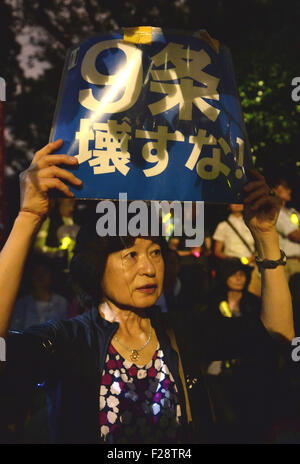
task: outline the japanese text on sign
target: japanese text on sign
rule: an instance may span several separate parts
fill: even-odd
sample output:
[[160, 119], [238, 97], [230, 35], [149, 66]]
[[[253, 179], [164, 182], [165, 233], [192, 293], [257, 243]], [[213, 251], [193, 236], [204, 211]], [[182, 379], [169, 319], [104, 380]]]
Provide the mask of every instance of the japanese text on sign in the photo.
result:
[[[75, 136], [79, 143], [79, 152], [76, 156], [79, 164], [88, 161], [94, 170], [94, 174], [102, 174], [113, 173], [116, 169], [125, 176], [129, 171], [130, 154], [128, 150], [128, 143], [131, 138], [131, 129], [127, 121], [119, 124], [114, 120], [110, 120], [106, 123], [94, 123], [89, 119], [80, 119], [80, 129]], [[198, 176], [207, 180], [215, 180], [221, 171], [227, 177], [231, 169], [221, 161], [221, 152], [227, 155], [232, 151], [224, 138], [217, 139], [211, 134], [207, 135], [205, 130], [198, 130], [197, 136], [189, 136], [188, 142], [193, 145], [192, 151], [186, 161], [184, 166], [190, 170], [196, 169]], [[143, 160], [155, 166], [142, 170], [147, 178], [161, 174], [167, 168], [169, 158], [167, 146], [167, 142], [183, 142], [185, 138], [181, 131], [169, 132], [167, 126], [159, 126], [156, 131], [135, 130], [135, 138], [147, 140], [142, 149]], [[238, 168], [235, 173], [237, 178], [241, 177], [241, 166], [243, 165], [244, 143], [242, 139], [237, 138], [238, 149], [239, 153]], [[212, 146], [212, 156], [206, 156], [204, 146]], [[89, 150], [89, 141], [94, 141], [95, 149]]]
[[[163, 50], [151, 57], [152, 61], [149, 71], [152, 79], [149, 91], [165, 95], [157, 101], [148, 105], [153, 116], [159, 114], [179, 105], [179, 120], [191, 120], [193, 104], [209, 119], [214, 122], [221, 111], [205, 100], [219, 101], [218, 87], [219, 79], [203, 70], [212, 62], [209, 56], [204, 50], [198, 51], [187, 49], [181, 44], [169, 43]], [[108, 86], [112, 89], [101, 102], [94, 97], [91, 89], [79, 90], [79, 101], [85, 108], [98, 113], [117, 113], [128, 109], [136, 103], [142, 87], [142, 51], [131, 44], [122, 43], [118, 40], [111, 40], [95, 44], [89, 49], [84, 58], [81, 67], [82, 77], [89, 83]], [[114, 173], [117, 169], [125, 177], [129, 171], [130, 154], [128, 150], [128, 142], [132, 139], [130, 125], [126, 122], [118, 123], [114, 120], [99, 123], [85, 118], [80, 120], [80, 127], [74, 138], [79, 141], [79, 152], [76, 156], [80, 164], [88, 160], [94, 174]], [[221, 151], [227, 156], [232, 150], [223, 138], [216, 139], [212, 134], [206, 134], [206, 130], [199, 130], [197, 135], [189, 137], [189, 143], [193, 145], [193, 149], [184, 166], [192, 171], [195, 167], [199, 177], [208, 180], [216, 179], [221, 171], [227, 177], [231, 169], [221, 161]], [[161, 174], [168, 167], [168, 142], [181, 142], [185, 140], [184, 135], [179, 131], [169, 132], [168, 127], [159, 125], [156, 131], [136, 130], [135, 137], [147, 140], [142, 150], [143, 159], [154, 166], [142, 170], [147, 178]], [[126, 56], [126, 64], [113, 75], [104, 75], [96, 69], [96, 59], [100, 53], [110, 48], [119, 48]], [[239, 149], [239, 166], [243, 165], [244, 141], [237, 137]], [[116, 93], [125, 82], [125, 89], [121, 97], [116, 100]], [[212, 156], [205, 156], [204, 146], [212, 146]], [[235, 173], [237, 178], [242, 177], [242, 171], [238, 168]], [[90, 140], [94, 141], [94, 150], [89, 149]], [[133, 74], [136, 79], [129, 79]], [[164, 65], [164, 70], [159, 68]]]

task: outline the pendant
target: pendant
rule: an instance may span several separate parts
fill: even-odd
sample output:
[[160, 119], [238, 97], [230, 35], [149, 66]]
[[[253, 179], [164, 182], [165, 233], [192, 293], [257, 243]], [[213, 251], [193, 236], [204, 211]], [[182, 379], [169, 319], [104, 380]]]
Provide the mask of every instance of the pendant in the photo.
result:
[[134, 361], [138, 359], [139, 358], [139, 354], [137, 350], [132, 350], [131, 353], [130, 357], [132, 361]]

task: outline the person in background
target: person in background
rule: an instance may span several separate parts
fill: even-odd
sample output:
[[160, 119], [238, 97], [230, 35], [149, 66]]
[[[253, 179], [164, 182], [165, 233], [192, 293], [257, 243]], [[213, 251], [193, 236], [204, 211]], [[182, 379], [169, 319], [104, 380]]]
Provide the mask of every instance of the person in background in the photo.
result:
[[[219, 319], [224, 317], [231, 318], [239, 317], [251, 314], [258, 318], [261, 303], [259, 298], [247, 290], [250, 282], [252, 270], [251, 266], [243, 265], [237, 257], [223, 262], [218, 273], [218, 283], [211, 293], [206, 312], [208, 319]], [[220, 361], [215, 361], [208, 367], [208, 373], [214, 375], [218, 375], [221, 371], [223, 363]]]
[[73, 217], [75, 206], [75, 200], [71, 198], [58, 198], [56, 201], [48, 217], [46, 218], [37, 234], [37, 236], [34, 245], [35, 250], [46, 254], [52, 257], [61, 255], [60, 242], [58, 235], [58, 231], [61, 226], [74, 226], [75, 223]]
[[244, 315], [252, 313], [259, 317], [259, 310], [261, 303], [259, 298], [247, 290], [250, 282], [252, 271], [251, 266], [245, 265], [237, 258], [233, 258], [223, 262], [219, 272], [219, 285], [214, 289], [212, 297], [210, 300], [210, 308], [215, 314], [215, 315], [227, 317], [240, 317]]
[[296, 273], [300, 273], [300, 213], [293, 208], [286, 207], [287, 205], [292, 199], [292, 190], [286, 179], [279, 177], [273, 184], [273, 190], [276, 195], [282, 202], [282, 207], [280, 211], [276, 227], [279, 234], [279, 241], [281, 249], [284, 251], [287, 257], [287, 263], [285, 267], [286, 275], [289, 282], [291, 276]]
[[[273, 404], [272, 389], [271, 384], [275, 374], [276, 361], [275, 357], [267, 357], [263, 361], [254, 356], [246, 356], [234, 359], [212, 361], [207, 368], [207, 379], [215, 408], [218, 439], [223, 442], [230, 442], [234, 438], [235, 442], [256, 442], [261, 440], [271, 421]], [[219, 281], [217, 286], [212, 292], [205, 316], [212, 322], [218, 323], [218, 320], [226, 318], [244, 318], [251, 326], [251, 320], [259, 320], [261, 305], [260, 298], [249, 292], [248, 287], [251, 278], [252, 268], [242, 264], [238, 258], [232, 258], [224, 261], [219, 271]]]
[[255, 264], [255, 256], [256, 254], [254, 240], [249, 229], [244, 222], [243, 216], [244, 204], [230, 204], [229, 207], [230, 213], [227, 219], [218, 224], [214, 233], [213, 238], [215, 242], [214, 249], [214, 253], [216, 257], [222, 260], [230, 258], [240, 258], [244, 264], [248, 264], [253, 267], [254, 272], [252, 273], [249, 290], [255, 295], [260, 296], [261, 294], [261, 279]]
[[[234, 258], [239, 258], [246, 257], [249, 263], [253, 262], [255, 258], [255, 253], [254, 240], [249, 229], [244, 222], [243, 216], [244, 204], [230, 204], [229, 206], [230, 214], [226, 220], [219, 223], [213, 235], [215, 242], [214, 252], [217, 257], [221, 259]], [[239, 234], [243, 237], [244, 241], [240, 238]], [[236, 233], [234, 229], [236, 229]]]
[[[77, 234], [80, 228], [74, 221], [75, 201], [73, 198], [58, 198], [53, 200], [52, 207], [49, 215], [43, 222], [41, 228], [38, 232], [34, 244], [34, 250], [47, 256], [52, 260], [57, 272], [57, 292], [62, 295], [70, 302], [75, 297], [68, 277], [69, 269], [69, 265], [72, 258]], [[71, 314], [74, 315], [74, 310], [71, 310]]]
[[30, 289], [30, 293], [19, 298], [16, 302], [10, 327], [13, 330], [23, 330], [31, 326], [43, 323], [50, 320], [58, 320], [67, 318], [68, 303], [66, 299], [53, 291], [54, 271], [52, 260], [48, 257], [41, 254], [35, 254], [32, 258], [29, 269], [31, 276]]
[[156, 303], [156, 305], [160, 306], [162, 313], [169, 313], [175, 310], [181, 301], [182, 293], [182, 285], [181, 281], [179, 277], [180, 267], [180, 259], [178, 254], [176, 250], [169, 248], [166, 253], [165, 260], [165, 274], [163, 290], [159, 298]]

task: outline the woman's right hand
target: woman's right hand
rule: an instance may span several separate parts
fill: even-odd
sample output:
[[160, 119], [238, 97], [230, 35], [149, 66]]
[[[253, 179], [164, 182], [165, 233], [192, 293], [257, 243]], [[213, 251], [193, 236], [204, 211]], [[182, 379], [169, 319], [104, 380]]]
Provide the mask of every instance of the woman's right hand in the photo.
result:
[[47, 216], [49, 209], [49, 199], [48, 192], [52, 189], [56, 189], [60, 191], [68, 197], [74, 197], [74, 195], [65, 183], [61, 179], [65, 180], [77, 187], [82, 184], [81, 180], [77, 178], [70, 172], [56, 166], [59, 164], [63, 164], [72, 166], [77, 165], [78, 161], [75, 157], [69, 155], [59, 154], [50, 154], [55, 150], [60, 148], [63, 142], [60, 138], [59, 140], [48, 144], [40, 150], [36, 152], [28, 169], [20, 173], [20, 210], [26, 210], [31, 212], [42, 218]]

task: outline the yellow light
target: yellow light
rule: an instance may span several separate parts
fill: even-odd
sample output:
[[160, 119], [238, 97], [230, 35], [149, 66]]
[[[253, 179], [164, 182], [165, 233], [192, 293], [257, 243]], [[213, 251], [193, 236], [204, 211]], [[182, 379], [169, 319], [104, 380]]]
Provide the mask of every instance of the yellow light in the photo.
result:
[[245, 257], [241, 257], [240, 260], [242, 264], [247, 265], [249, 262], [249, 260]]
[[221, 301], [220, 305], [219, 306], [220, 311], [223, 316], [228, 317], [232, 317], [232, 313], [230, 309], [227, 301]]
[[299, 220], [298, 216], [294, 213], [292, 213], [290, 218], [291, 222], [296, 225], [299, 226]]
[[163, 219], [163, 223], [166, 223], [171, 217], [171, 213], [169, 213], [165, 215]]
[[64, 250], [68, 249], [68, 248], [72, 241], [70, 237], [65, 237], [61, 239], [61, 243], [60, 248]]
[[167, 233], [171, 233], [173, 229], [173, 224], [170, 223], [167, 227], [166, 231]]

